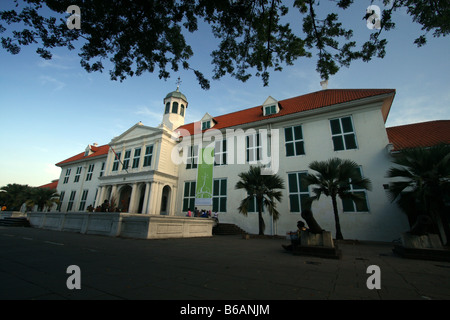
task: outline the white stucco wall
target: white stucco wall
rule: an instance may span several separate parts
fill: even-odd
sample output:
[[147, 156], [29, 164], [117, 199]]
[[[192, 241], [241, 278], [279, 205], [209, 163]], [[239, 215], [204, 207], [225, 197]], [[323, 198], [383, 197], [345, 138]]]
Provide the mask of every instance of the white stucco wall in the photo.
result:
[[[280, 213], [280, 219], [274, 224], [268, 213], [264, 213], [266, 227], [265, 234], [273, 234], [284, 235], [289, 231], [295, 230], [297, 221], [302, 219], [300, 213], [290, 213], [288, 192], [288, 172], [307, 171], [313, 173], [307, 166], [314, 160], [322, 161], [334, 157], [353, 160], [360, 165], [364, 176], [371, 179], [373, 190], [367, 192], [369, 212], [344, 213], [342, 209], [342, 203], [338, 198], [338, 206], [342, 233], [346, 239], [389, 241], [400, 238], [400, 232], [407, 230], [408, 226], [406, 216], [399, 210], [395, 204], [391, 204], [382, 185], [389, 183], [385, 176], [386, 172], [391, 165], [390, 156], [386, 150], [388, 140], [381, 111], [382, 100], [374, 103], [363, 105], [344, 105], [330, 112], [309, 115], [303, 117], [298, 114], [290, 119], [252, 127], [254, 129], [266, 129], [279, 130], [279, 155], [280, 163], [278, 174], [284, 179], [286, 188], [283, 192], [283, 200], [277, 207]], [[243, 191], [234, 189], [237, 182], [239, 173], [248, 170], [249, 164], [230, 164], [214, 167], [214, 179], [221, 178], [227, 178], [227, 213], [219, 213], [220, 222], [236, 224], [249, 233], [258, 233], [257, 213], [249, 213], [247, 217], [239, 213], [237, 209], [241, 201], [247, 195]], [[329, 120], [333, 118], [352, 115], [358, 148], [353, 150], [334, 151]], [[285, 145], [284, 128], [294, 125], [302, 125], [305, 151], [305, 155], [290, 157], [285, 157]], [[331, 231], [335, 237], [335, 226], [331, 198], [323, 196], [320, 201], [313, 203], [312, 210], [317, 221], [325, 229]], [[186, 169], [185, 165], [179, 165], [179, 192], [177, 198], [177, 214], [184, 215], [182, 208], [184, 185], [184, 181], [196, 181], [197, 169]], [[243, 151], [238, 151], [235, 143], [235, 154]], [[247, 130], [251, 127], [241, 127]]]
[[[72, 162], [65, 165], [61, 165], [61, 174], [58, 183], [57, 190], [60, 195], [64, 190], [64, 198], [62, 202], [60, 210], [66, 212], [71, 192], [76, 191], [75, 197], [71, 211], [80, 211], [79, 207], [82, 195], [84, 190], [88, 190], [88, 194], [84, 210], [85, 212], [90, 204], [94, 207], [97, 190], [99, 183], [99, 178], [102, 166], [102, 163], [106, 161], [106, 155], [100, 156], [76, 162]], [[92, 177], [90, 181], [86, 181], [86, 177], [88, 169], [91, 164], [94, 164], [94, 169], [92, 173]], [[78, 182], [74, 181], [77, 169], [80, 165], [82, 168]], [[68, 168], [72, 169], [67, 183], [64, 183], [66, 172]], [[55, 205], [51, 211], [56, 211], [56, 207]]]

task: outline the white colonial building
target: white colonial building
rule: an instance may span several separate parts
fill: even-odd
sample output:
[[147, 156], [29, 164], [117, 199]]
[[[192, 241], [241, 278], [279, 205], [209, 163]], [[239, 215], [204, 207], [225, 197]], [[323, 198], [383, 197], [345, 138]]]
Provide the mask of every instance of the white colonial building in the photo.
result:
[[[310, 195], [310, 190], [301, 183], [301, 176], [308, 172], [308, 165], [315, 160], [327, 160], [333, 157], [353, 160], [360, 165], [361, 175], [372, 180], [372, 191], [359, 190], [366, 198], [365, 204], [360, 206], [350, 201], [338, 201], [343, 236], [350, 239], [391, 241], [398, 238], [409, 226], [405, 215], [388, 198], [385, 189], [389, 182], [385, 175], [391, 165], [391, 147], [385, 125], [395, 94], [395, 89], [360, 89], [324, 90], [280, 101], [275, 96], [261, 99], [263, 103], [259, 106], [228, 114], [216, 116], [206, 113], [197, 123], [183, 124], [188, 104], [187, 99], [178, 89], [165, 97], [161, 110], [164, 114], [162, 123], [157, 127], [151, 127], [138, 123], [104, 146], [88, 146], [84, 152], [57, 164], [62, 168], [58, 188], [62, 201], [58, 210], [63, 211], [85, 211], [88, 205], [98, 207], [106, 200], [115, 204], [122, 212], [178, 216], [185, 216], [188, 209], [200, 208], [218, 212], [220, 222], [233, 223], [250, 233], [258, 233], [257, 213], [254, 206], [247, 217], [239, 213], [237, 207], [246, 195], [240, 190], [235, 190], [239, 172], [248, 171], [250, 165], [264, 164], [284, 179], [283, 201], [277, 205], [281, 218], [274, 222], [268, 213], [263, 214], [266, 227], [265, 233], [283, 235], [295, 229], [306, 197]], [[214, 147], [213, 169], [211, 205], [201, 206], [195, 202], [199, 166], [201, 161], [200, 150], [208, 146]], [[317, 202], [313, 203], [312, 210], [317, 221], [326, 230], [335, 231], [331, 199], [324, 196]]]
[[61, 174], [57, 186], [57, 190], [60, 195], [60, 203], [56, 208], [57, 211], [67, 212], [76, 211], [74, 212], [86, 211], [89, 206], [94, 206], [97, 195], [99, 183], [99, 178], [104, 175], [106, 162], [107, 158], [108, 146], [100, 146], [93, 144], [86, 147], [85, 151], [58, 163], [55, 165], [61, 167]]

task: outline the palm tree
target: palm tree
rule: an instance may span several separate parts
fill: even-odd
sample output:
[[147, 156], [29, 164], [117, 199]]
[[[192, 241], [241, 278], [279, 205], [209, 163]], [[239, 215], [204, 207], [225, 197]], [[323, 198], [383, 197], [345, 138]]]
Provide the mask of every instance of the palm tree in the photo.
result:
[[399, 156], [392, 161], [400, 167], [390, 167], [387, 173], [387, 177], [392, 178], [400, 178], [400, 181], [391, 182], [389, 188], [389, 192], [392, 201], [396, 201], [404, 209], [406, 200], [413, 199], [413, 204], [414, 208], [410, 208], [404, 211], [409, 215], [410, 223], [414, 223], [417, 216], [413, 214], [411, 209], [415, 209], [416, 214], [425, 214], [429, 216], [437, 227], [440, 219], [448, 243], [450, 239], [450, 232], [448, 222], [448, 218], [445, 213], [446, 210], [445, 201], [449, 199], [450, 191], [450, 145], [439, 145], [429, 148], [419, 148], [403, 150]]
[[262, 215], [263, 208], [266, 207], [269, 213], [275, 221], [279, 218], [279, 213], [276, 209], [276, 201], [280, 202], [282, 198], [282, 193], [278, 189], [284, 189], [284, 182], [282, 178], [275, 174], [273, 175], [261, 175], [261, 167], [251, 166], [247, 172], [243, 172], [238, 175], [240, 179], [236, 184], [235, 189], [243, 189], [247, 191], [247, 197], [241, 201], [241, 203], [238, 208], [239, 212], [246, 216], [251, 205], [256, 198], [256, 207], [258, 214], [259, 235], [264, 235], [265, 224]]
[[343, 239], [339, 218], [337, 204], [337, 197], [354, 201], [358, 205], [365, 200], [365, 195], [360, 192], [352, 192], [352, 185], [357, 186], [359, 190], [363, 189], [367, 190], [371, 190], [371, 181], [367, 178], [362, 178], [359, 165], [353, 161], [349, 160], [345, 160], [338, 158], [332, 158], [326, 161], [314, 161], [310, 163], [309, 168], [317, 172], [316, 174], [308, 174], [303, 177], [303, 181], [309, 186], [314, 186], [312, 190], [315, 195], [309, 198], [310, 204], [315, 200], [319, 200], [321, 195], [330, 196], [332, 200], [336, 231], [336, 239]]
[[30, 196], [33, 188], [27, 185], [22, 185], [13, 183], [15, 184], [9, 184], [0, 188], [2, 190], [0, 198], [1, 204], [6, 206], [8, 210], [12, 211], [16, 210], [16, 211], [20, 210], [22, 205]]
[[37, 204], [38, 211], [43, 211], [45, 207], [50, 208], [55, 204], [59, 204], [59, 195], [56, 189], [44, 188], [36, 187], [31, 190], [30, 198], [26, 201], [27, 207], [32, 207]]

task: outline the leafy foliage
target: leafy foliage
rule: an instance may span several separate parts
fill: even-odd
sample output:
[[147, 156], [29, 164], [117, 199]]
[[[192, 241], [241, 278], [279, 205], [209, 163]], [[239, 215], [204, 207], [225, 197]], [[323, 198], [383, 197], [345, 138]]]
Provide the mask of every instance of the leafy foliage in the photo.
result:
[[256, 210], [258, 211], [259, 231], [260, 236], [264, 234], [265, 224], [262, 215], [263, 208], [266, 207], [269, 213], [275, 221], [279, 219], [279, 213], [276, 208], [276, 202], [274, 201], [280, 202], [282, 198], [282, 192], [276, 189], [284, 189], [284, 182], [282, 178], [275, 174], [273, 175], [261, 175], [261, 167], [251, 166], [247, 172], [243, 172], [238, 175], [240, 179], [236, 184], [235, 189], [242, 189], [247, 192], [247, 196], [241, 202], [238, 208], [239, 212], [246, 216], [247, 216], [251, 203], [256, 199]]
[[0, 188], [1, 192], [0, 193], [0, 201], [1, 205], [6, 207], [8, 211], [20, 210], [21, 207], [24, 202], [29, 199], [31, 194], [32, 188], [27, 185], [15, 184], [9, 184]]
[[417, 219], [418, 215], [423, 214], [430, 216], [436, 227], [439, 218], [442, 222], [446, 236], [448, 242], [450, 238], [450, 231], [448, 225], [449, 214], [444, 203], [450, 199], [450, 145], [446, 145], [442, 144], [428, 148], [419, 148], [402, 150], [401, 154], [392, 161], [398, 166], [390, 168], [387, 173], [387, 177], [392, 178], [400, 178], [400, 180], [391, 182], [389, 188], [389, 193], [392, 201], [397, 201], [402, 208], [405, 209], [412, 223]]
[[336, 228], [336, 239], [343, 239], [339, 218], [336, 200], [337, 196], [343, 199], [350, 199], [356, 202], [364, 200], [360, 194], [351, 192], [351, 185], [357, 185], [359, 189], [371, 190], [371, 183], [370, 179], [361, 177], [358, 164], [350, 160], [345, 160], [338, 158], [332, 158], [326, 161], [314, 161], [310, 163], [309, 168], [317, 172], [314, 174], [308, 174], [303, 177], [303, 181], [309, 186], [313, 186], [312, 191], [315, 195], [310, 197], [310, 201], [318, 201], [322, 194], [331, 197], [332, 201]]
[[[324, 17], [318, 15], [320, 0], [306, 0], [285, 1], [277, 0], [135, 0], [80, 0], [76, 3], [81, 9], [81, 30], [69, 29], [65, 20], [71, 15], [65, 12], [69, 6], [74, 4], [72, 0], [15, 0], [16, 9], [0, 11], [0, 20], [9, 26], [0, 25], [0, 33], [10, 30], [9, 35], [1, 38], [2, 47], [12, 54], [18, 54], [24, 45], [40, 44], [36, 51], [43, 59], [52, 59], [51, 48], [66, 47], [71, 50], [75, 49], [75, 44], [83, 43], [79, 53], [81, 66], [89, 72], [105, 70], [106, 59], [111, 79], [122, 81], [128, 77], [141, 75], [145, 72], [157, 72], [160, 79], [170, 78], [170, 72], [178, 72], [180, 68], [193, 71], [202, 89], [208, 89], [211, 83], [198, 68], [193, 68], [189, 61], [193, 54], [193, 48], [186, 42], [185, 33], [196, 33], [200, 22], [210, 25], [213, 34], [219, 41], [217, 48], [211, 52], [214, 79], [219, 79], [228, 74], [244, 82], [254, 75], [262, 78], [264, 85], [268, 85], [270, 72], [282, 70], [285, 65], [291, 65], [299, 58], [317, 56], [317, 71], [324, 80], [335, 74], [343, 66], [347, 67], [355, 60], [369, 61], [375, 57], [384, 58], [387, 40], [380, 38], [381, 33], [396, 27], [391, 17], [394, 11], [404, 9], [425, 32], [414, 41], [419, 46], [425, 45], [429, 31], [434, 37], [447, 36], [450, 31], [450, 6], [447, 0], [428, 1], [424, 0], [383, 0], [385, 8], [382, 13], [381, 29], [370, 34], [370, 38], [357, 49], [357, 43], [353, 39], [353, 30], [344, 28], [337, 12], [350, 9], [354, 0], [328, 0], [337, 7]], [[294, 30], [284, 19], [291, 10], [299, 13], [303, 30]]]
[[59, 195], [56, 189], [44, 188], [33, 188], [31, 191], [30, 198], [26, 201], [27, 207], [33, 207], [37, 204], [37, 211], [44, 211], [46, 208], [49, 209], [55, 204], [59, 204]]
[[0, 205], [5, 206], [8, 211], [19, 211], [24, 203], [26, 203], [28, 207], [38, 206], [38, 210], [41, 211], [46, 207], [51, 207], [55, 203], [59, 203], [59, 196], [55, 189], [34, 187], [31, 187], [27, 185], [15, 184], [9, 184], [0, 188], [1, 192], [0, 193]]

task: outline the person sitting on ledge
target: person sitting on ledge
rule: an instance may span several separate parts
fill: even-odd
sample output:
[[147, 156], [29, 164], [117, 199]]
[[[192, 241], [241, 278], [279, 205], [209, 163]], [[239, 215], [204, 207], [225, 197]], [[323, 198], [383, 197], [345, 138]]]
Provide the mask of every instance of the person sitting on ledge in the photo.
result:
[[283, 248], [288, 251], [292, 251], [293, 250], [293, 246], [296, 245], [300, 244], [301, 235], [301, 231], [304, 231], [309, 230], [305, 227], [305, 223], [301, 220], [297, 222], [297, 232], [295, 235], [291, 235], [291, 244], [289, 245], [282, 245]]

